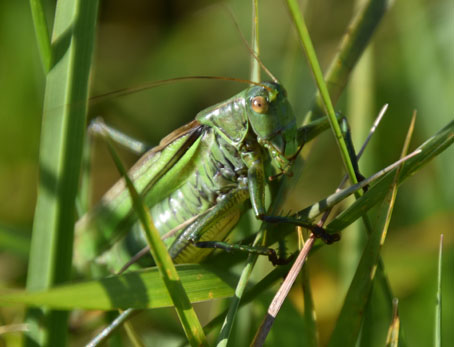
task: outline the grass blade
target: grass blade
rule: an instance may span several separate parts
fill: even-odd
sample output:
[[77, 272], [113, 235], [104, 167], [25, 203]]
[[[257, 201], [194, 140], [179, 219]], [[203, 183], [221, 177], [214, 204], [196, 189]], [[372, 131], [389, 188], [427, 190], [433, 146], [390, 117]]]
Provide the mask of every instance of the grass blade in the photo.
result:
[[[58, 2], [56, 10], [52, 41], [52, 54], [55, 58], [47, 76], [44, 106], [40, 152], [40, 178], [33, 230], [27, 284], [27, 290], [42, 290], [66, 281], [70, 278], [71, 268], [75, 202], [81, 164], [83, 143], [86, 120], [86, 112], [88, 92], [88, 82], [93, 50], [98, 1], [67, 0]], [[67, 313], [52, 311], [45, 313], [46, 322], [40, 322], [41, 310], [30, 310], [27, 318], [31, 331], [27, 340], [27, 345], [65, 345], [67, 330]], [[40, 329], [44, 325], [48, 331]]]
[[[27, 291], [20, 291], [2, 292], [0, 299], [1, 305], [22, 304], [37, 306], [45, 306], [56, 309], [67, 310], [73, 309], [108, 310], [133, 308], [146, 309], [168, 307], [174, 305], [157, 268], [153, 267], [145, 270], [127, 273], [122, 275], [105, 278], [98, 280], [60, 286], [44, 291], [31, 292]], [[227, 282], [206, 267], [199, 265], [179, 265], [178, 270], [181, 280], [191, 302], [197, 302], [219, 298], [230, 297], [233, 293], [232, 284]]]
[[251, 59], [251, 73], [250, 77], [251, 81], [257, 82], [261, 82], [260, 69], [260, 64], [256, 58], [260, 56], [259, 39], [259, 31], [258, 0], [252, 0], [252, 35], [251, 33], [252, 39], [252, 48], [256, 56], [255, 58], [252, 54]]
[[41, 0], [30, 0], [30, 6], [34, 25], [35, 29], [35, 33], [42, 62], [44, 70], [46, 73], [50, 70], [52, 63], [52, 51], [50, 42], [50, 38], [46, 18], [44, 11], [44, 6]]
[[301, 14], [301, 11], [296, 0], [286, 0], [292, 16], [305, 52], [307, 57], [319, 91], [325, 106], [333, 133], [334, 133], [346, 170], [350, 178], [351, 183], [355, 185], [358, 181], [356, 177], [347, 146], [338, 122], [336, 116], [326, 83], [325, 83], [321, 69], [305, 23], [304, 18]]
[[[287, 264], [276, 268], [259, 282], [247, 291], [240, 302], [239, 307], [242, 307], [247, 304], [251, 302], [275, 283], [281, 280], [283, 276], [285, 276], [289, 269], [291, 264]], [[221, 312], [208, 323], [204, 326], [204, 330], [206, 334], [207, 334], [213, 330], [223, 322], [224, 318], [227, 314], [227, 309], [226, 311]]]
[[315, 309], [313, 299], [310, 283], [309, 270], [307, 266], [302, 268], [302, 281], [304, 301], [304, 317], [306, 334], [305, 335], [308, 340], [306, 345], [309, 347], [315, 347], [319, 346], [319, 339], [317, 329]]
[[[375, 100], [374, 77], [373, 42], [370, 42], [358, 62], [351, 75], [350, 82], [346, 90], [347, 102], [347, 112], [352, 133], [358, 139], [366, 138], [369, 125], [375, 112]], [[341, 276], [345, 284], [345, 291], [346, 291], [355, 271], [367, 238], [366, 230], [360, 222], [353, 224], [343, 238], [341, 246]], [[372, 165], [372, 161], [367, 155], [361, 158], [361, 168], [362, 172], [373, 172], [375, 168]], [[356, 0], [354, 5], [355, 13], [368, 2], [364, 0]], [[379, 120], [388, 106], [384, 106], [378, 118]], [[357, 153], [357, 160], [359, 161], [361, 150]], [[368, 139], [374, 131], [374, 125]]]
[[[331, 62], [330, 66], [327, 71], [325, 80], [329, 90], [333, 103], [335, 104], [344, 90], [353, 69], [369, 43], [383, 17], [391, 4], [392, 0], [369, 0], [357, 13], [346, 32], [343, 38], [337, 54]], [[324, 112], [320, 93], [317, 93], [314, 104], [310, 114], [306, 117], [308, 122], [325, 114]]]
[[[228, 341], [233, 325], [234, 320], [239, 307], [241, 299], [246, 289], [248, 281], [258, 257], [258, 255], [254, 254], [249, 254], [245, 265], [241, 273], [240, 278], [235, 289], [235, 294], [232, 298], [229, 307], [219, 334], [217, 338], [216, 345], [218, 347], [223, 347], [227, 346]], [[262, 235], [263, 234], [259, 233], [254, 241], [254, 247], [261, 242]]]
[[383, 346], [387, 338], [387, 334], [392, 323], [391, 320], [393, 316], [393, 307], [392, 305], [393, 299], [388, 290], [390, 287], [382, 266], [379, 259], [379, 261], [375, 277], [373, 283], [371, 293], [364, 311], [360, 337], [358, 341], [358, 346], [379, 347]]
[[162, 279], [167, 289], [189, 342], [193, 346], [203, 346], [207, 345], [206, 338], [201, 325], [182, 284], [166, 246], [161, 238], [159, 232], [154, 225], [149, 211], [140, 196], [116, 152], [114, 148], [113, 142], [107, 132], [103, 132], [107, 141], [108, 147], [117, 168], [124, 178], [133, 203], [134, 210], [138, 215], [139, 219], [144, 230], [147, 242]]
[[442, 317], [442, 275], [443, 243], [443, 233], [440, 237], [439, 253], [438, 260], [438, 264], [437, 287], [436, 299], [435, 314], [435, 324], [434, 345], [436, 347], [441, 347]]

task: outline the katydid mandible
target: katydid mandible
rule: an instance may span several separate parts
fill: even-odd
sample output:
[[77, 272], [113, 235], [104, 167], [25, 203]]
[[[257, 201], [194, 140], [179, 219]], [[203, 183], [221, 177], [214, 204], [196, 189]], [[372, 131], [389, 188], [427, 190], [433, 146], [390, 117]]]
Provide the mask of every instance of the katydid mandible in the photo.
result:
[[[165, 239], [171, 255], [176, 263], [200, 262], [213, 250], [197, 247], [206, 241], [222, 241], [236, 224], [250, 201], [256, 217], [262, 220], [273, 221], [273, 217], [265, 215], [265, 185], [270, 177], [291, 173], [292, 164], [305, 142], [311, 137], [309, 130], [315, 129], [319, 131], [328, 126], [326, 122], [299, 128], [283, 87], [276, 82], [264, 82], [252, 86], [225, 101], [201, 111], [192, 122], [176, 130], [163, 139], [158, 146], [148, 151], [131, 169], [130, 175], [150, 210], [154, 223], [162, 235], [175, 231]], [[119, 180], [105, 195], [95, 208], [77, 223], [76, 264], [82, 267], [110, 247], [123, 235], [131, 229], [136, 229], [127, 235], [123, 246], [115, 246], [113, 256], [108, 261], [118, 260], [118, 266], [145, 245], [123, 180]], [[338, 235], [325, 235], [322, 230], [312, 230], [321, 233], [327, 243], [338, 240]], [[137, 240], [142, 241], [138, 247]]]

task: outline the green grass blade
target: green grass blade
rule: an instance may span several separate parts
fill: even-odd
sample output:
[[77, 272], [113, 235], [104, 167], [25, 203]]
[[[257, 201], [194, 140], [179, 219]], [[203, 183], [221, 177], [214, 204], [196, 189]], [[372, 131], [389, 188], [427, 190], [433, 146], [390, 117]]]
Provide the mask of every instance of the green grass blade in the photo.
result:
[[[377, 221], [377, 228], [369, 237], [360, 260], [358, 267], [346, 296], [344, 303], [332, 335], [329, 342], [329, 346], [355, 346], [364, 317], [365, 306], [371, 297], [371, 292], [380, 257], [379, 253], [384, 242], [387, 234], [397, 194], [399, 176], [401, 172], [402, 166], [400, 166], [394, 175], [393, 180], [382, 203]], [[402, 159], [408, 151], [409, 146], [414, 127], [415, 116], [414, 114], [401, 154]]]
[[129, 339], [134, 347], [145, 347], [145, 346], [140, 339], [139, 335], [138, 334], [129, 320], [124, 323], [124, 327]]
[[[368, 136], [370, 124], [374, 121], [376, 91], [374, 87], [374, 60], [373, 43], [371, 42], [367, 47], [352, 72], [350, 82], [347, 88], [347, 113], [352, 133], [356, 139], [364, 139]], [[351, 226], [343, 238], [341, 245], [341, 274], [347, 290], [355, 271], [365, 244], [366, 238], [366, 231], [362, 223], [357, 222]], [[372, 172], [376, 169], [373, 166], [373, 160], [368, 156], [362, 156], [360, 162], [361, 172]], [[354, 8], [356, 14], [368, 1], [363, 0], [356, 0]]]
[[[352, 71], [365, 49], [382, 18], [389, 6], [390, 0], [370, 0], [361, 8], [351, 22], [343, 38], [337, 54], [332, 60], [329, 68], [326, 74], [326, 84], [332, 99], [332, 103], [336, 104], [349, 79]], [[325, 114], [319, 90], [315, 96], [314, 105], [309, 113], [307, 114], [305, 123], [308, 123]], [[301, 171], [301, 163], [297, 162], [293, 171], [297, 173]], [[364, 221], [367, 228], [370, 229], [370, 223], [365, 216]], [[301, 16], [296, 9], [295, 16]]]
[[[40, 152], [40, 178], [33, 230], [27, 284], [28, 290], [42, 290], [66, 281], [70, 278], [71, 268], [75, 202], [76, 193], [78, 185], [86, 120], [86, 112], [88, 92], [88, 82], [93, 50], [98, 1], [67, 0], [58, 2], [56, 12], [52, 40], [53, 64], [47, 76], [44, 105]], [[45, 314], [46, 322], [38, 322], [41, 312], [37, 310], [30, 310], [27, 320], [31, 330], [27, 341], [29, 345], [65, 345], [67, 330], [67, 313], [52, 311]], [[39, 326], [46, 326], [46, 333]]]
[[[287, 264], [276, 268], [262, 279], [261, 281], [256, 284], [245, 293], [240, 302], [239, 308], [251, 302], [261, 294], [271, 287], [274, 284], [282, 279], [288, 272], [290, 268], [291, 264]], [[221, 325], [228, 311], [226, 310], [221, 312], [208, 323], [204, 326], [204, 330], [206, 334], [207, 334], [216, 328], [216, 327]]]
[[[241, 273], [240, 278], [235, 289], [235, 294], [232, 298], [220, 332], [217, 339], [216, 344], [217, 347], [224, 347], [228, 345], [229, 338], [238, 309], [240, 305], [240, 302], [246, 289], [247, 284], [253, 269], [259, 255], [253, 254], [249, 254], [246, 264], [243, 269]], [[260, 241], [263, 234], [259, 233], [256, 238], [253, 245], [256, 246]]]
[[154, 225], [149, 211], [143, 202], [116, 152], [112, 141], [106, 132], [104, 137], [107, 139], [108, 147], [117, 168], [122, 175], [124, 179], [132, 200], [134, 210], [137, 214], [143, 228], [151, 253], [167, 289], [189, 342], [193, 346], [202, 346], [207, 345], [206, 338], [201, 325], [182, 284], [166, 246], [161, 238], [159, 232]]
[[321, 69], [305, 23], [304, 18], [301, 14], [301, 11], [296, 0], [287, 0], [287, 3], [296, 26], [297, 30], [316, 82], [319, 91], [322, 97], [327, 112], [331, 127], [334, 133], [341, 155], [343, 161], [351, 182], [353, 184], [358, 183], [354, 170], [348, 150], [338, 122], [336, 116], [326, 83], [325, 83]]
[[44, 69], [46, 73], [50, 70], [52, 63], [52, 51], [50, 41], [50, 37], [42, 0], [30, 0], [30, 6], [34, 25], [36, 37], [40, 54]]
[[[357, 62], [363, 53], [382, 19], [392, 2], [391, 0], [368, 0], [357, 13], [346, 32], [341, 42], [338, 52], [332, 61], [327, 71], [325, 80], [329, 90], [334, 105], [341, 95]], [[315, 100], [314, 106], [307, 118], [308, 122], [325, 114], [320, 93], [317, 93]]]
[[319, 341], [317, 329], [315, 310], [310, 283], [309, 269], [305, 265], [302, 270], [302, 282], [304, 302], [304, 310], [305, 332], [304, 336], [307, 338], [306, 345], [309, 347], [315, 347], [319, 346]]
[[252, 0], [252, 39], [251, 37], [252, 44], [252, 48], [256, 56], [251, 55], [251, 73], [250, 77], [251, 81], [257, 82], [261, 82], [261, 68], [259, 63], [256, 57], [260, 57], [259, 36], [259, 24], [258, 9], [259, 11], [258, 4], [258, 0]]
[[[148, 309], [174, 306], [171, 298], [157, 268], [153, 267], [143, 270], [91, 281], [60, 286], [44, 291], [31, 292], [27, 291], [20, 291], [2, 292], [0, 299], [1, 305], [22, 304], [37, 306], [46, 306], [56, 309], [68, 310], [73, 309], [105, 310], [124, 309], [131, 308]], [[233, 294], [232, 285], [217, 275], [208, 268], [202, 265], [178, 265], [178, 272], [179, 276], [191, 302], [199, 302], [213, 299], [229, 297]]]
[[438, 260], [437, 288], [436, 298], [435, 315], [435, 319], [434, 324], [435, 322], [434, 346], [437, 347], [441, 347], [441, 343], [442, 321], [442, 275], [443, 243], [443, 233], [440, 237], [439, 253]]
[[392, 305], [393, 297], [390, 297], [388, 289], [389, 285], [385, 274], [381, 269], [380, 262], [378, 265], [372, 288], [371, 293], [364, 311], [360, 337], [358, 344], [359, 346], [378, 347], [382, 347], [387, 338], [387, 334], [391, 325], [391, 320], [393, 316], [393, 309]]

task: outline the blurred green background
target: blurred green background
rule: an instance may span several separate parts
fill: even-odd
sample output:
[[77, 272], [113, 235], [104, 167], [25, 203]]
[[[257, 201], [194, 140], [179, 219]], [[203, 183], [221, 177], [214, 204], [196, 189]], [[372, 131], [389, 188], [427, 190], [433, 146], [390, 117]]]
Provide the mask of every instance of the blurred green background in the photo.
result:
[[[413, 109], [418, 112], [412, 149], [453, 119], [454, 99], [454, 2], [447, 0], [408, 0], [396, 2], [382, 22], [351, 84], [336, 108], [348, 116], [353, 128], [353, 137], [358, 148], [365, 136], [365, 132], [383, 104], [389, 103], [389, 110], [360, 164], [366, 177], [398, 158]], [[107, 1], [101, 3], [94, 69], [92, 75], [92, 96], [155, 80], [191, 75], [213, 75], [249, 78], [250, 58], [229, 15], [221, 3], [231, 8], [244, 35], [249, 39], [251, 24], [250, 2], [242, 0], [218, 2], [208, 1]], [[0, 287], [23, 287], [37, 185], [39, 136], [45, 78], [37, 49], [28, 2], [0, 0]], [[454, 218], [454, 149], [450, 148], [402, 186], [399, 192], [391, 226], [382, 254], [394, 295], [399, 298], [401, 321], [409, 346], [429, 346], [432, 342], [438, 244], [441, 232], [445, 235], [443, 285], [444, 319], [443, 341], [454, 341], [454, 331], [450, 328], [454, 321], [454, 263], [453, 240]], [[245, 86], [221, 81], [192, 81], [165, 86], [129, 96], [107, 98], [89, 108], [89, 117], [102, 116], [107, 123], [151, 144], [155, 144], [170, 131], [194, 118], [197, 112], [238, 92]], [[286, 87], [296, 114], [301, 119], [310, 106], [315, 87], [284, 2], [267, 0], [260, 3], [260, 43], [262, 60]], [[342, 242], [317, 252], [310, 263], [311, 280], [322, 343], [328, 339], [351, 276], [348, 265], [357, 262], [356, 239], [347, 233]], [[303, 174], [285, 207], [295, 211], [331, 193], [342, 176], [342, 165], [331, 134], [322, 135], [307, 160]], [[327, 67], [356, 8], [355, 1], [303, 1], [310, 32], [323, 68]], [[93, 162], [95, 200], [119, 177], [105, 149], [98, 141]], [[21, 310], [10, 308], [0, 310], [0, 325], [22, 322]], [[50, 24], [55, 4], [50, 1], [47, 5]], [[124, 159], [131, 164], [138, 158], [123, 152]], [[0, 337], [0, 343], [16, 339], [8, 334]]]

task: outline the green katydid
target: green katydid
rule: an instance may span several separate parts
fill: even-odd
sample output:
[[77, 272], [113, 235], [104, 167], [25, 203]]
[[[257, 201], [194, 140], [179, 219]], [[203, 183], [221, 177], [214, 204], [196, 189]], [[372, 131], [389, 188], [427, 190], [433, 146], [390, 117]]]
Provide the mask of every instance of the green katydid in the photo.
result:
[[[276, 82], [257, 83], [225, 101], [201, 111], [192, 122], [176, 130], [162, 140], [160, 145], [147, 152], [131, 170], [130, 175], [134, 180], [137, 188], [150, 208], [154, 222], [162, 235], [172, 233], [166, 239], [169, 251], [175, 262], [199, 262], [209, 254], [210, 249], [201, 249], [203, 241], [222, 241], [234, 226], [250, 200], [256, 218], [273, 222], [273, 217], [266, 215], [264, 198], [266, 181], [272, 175], [289, 174], [294, 160], [305, 142], [329, 125], [325, 120], [297, 129], [295, 117], [287, 100], [284, 88]], [[121, 231], [125, 232], [137, 225], [128, 192], [121, 179], [103, 198], [99, 204], [77, 223], [78, 243], [87, 238], [93, 247], [76, 247], [77, 260], [82, 259], [92, 259], [118, 239]], [[322, 230], [307, 224], [313, 230], [319, 232], [327, 243], [337, 240], [337, 235], [325, 235]], [[117, 247], [117, 251], [124, 253], [124, 258], [117, 253], [115, 257], [123, 261], [138, 249], [123, 252], [124, 248]], [[137, 228], [136, 233], [129, 237], [136, 238], [141, 229]]]
[[[268, 178], [291, 173], [292, 164], [304, 144], [330, 126], [327, 120], [318, 121], [298, 129], [296, 119], [288, 102], [286, 91], [250, 48], [253, 60], [264, 68], [274, 82], [256, 83], [227, 100], [201, 111], [194, 121], [176, 130], [162, 140], [160, 145], [146, 152], [129, 173], [150, 209], [154, 222], [164, 237], [175, 262], [198, 262], [207, 256], [211, 250], [201, 248], [204, 241], [222, 241], [234, 226], [250, 201], [256, 217], [267, 222], [286, 220], [265, 215], [265, 186]], [[75, 263], [83, 267], [113, 245], [126, 233], [131, 240], [127, 245], [135, 245], [135, 239], [143, 239], [124, 183], [121, 179], [102, 199], [98, 205], [77, 223], [76, 234]], [[107, 261], [118, 261], [117, 268], [141, 248], [133, 247], [125, 252], [124, 246], [115, 247], [118, 252]], [[338, 235], [328, 235], [321, 229], [302, 221], [300, 223], [311, 229], [329, 243], [337, 240]], [[350, 150], [351, 161], [356, 163], [354, 150]], [[356, 165], [355, 172], [358, 179], [362, 178]], [[127, 233], [132, 229], [137, 229], [132, 233]]]

